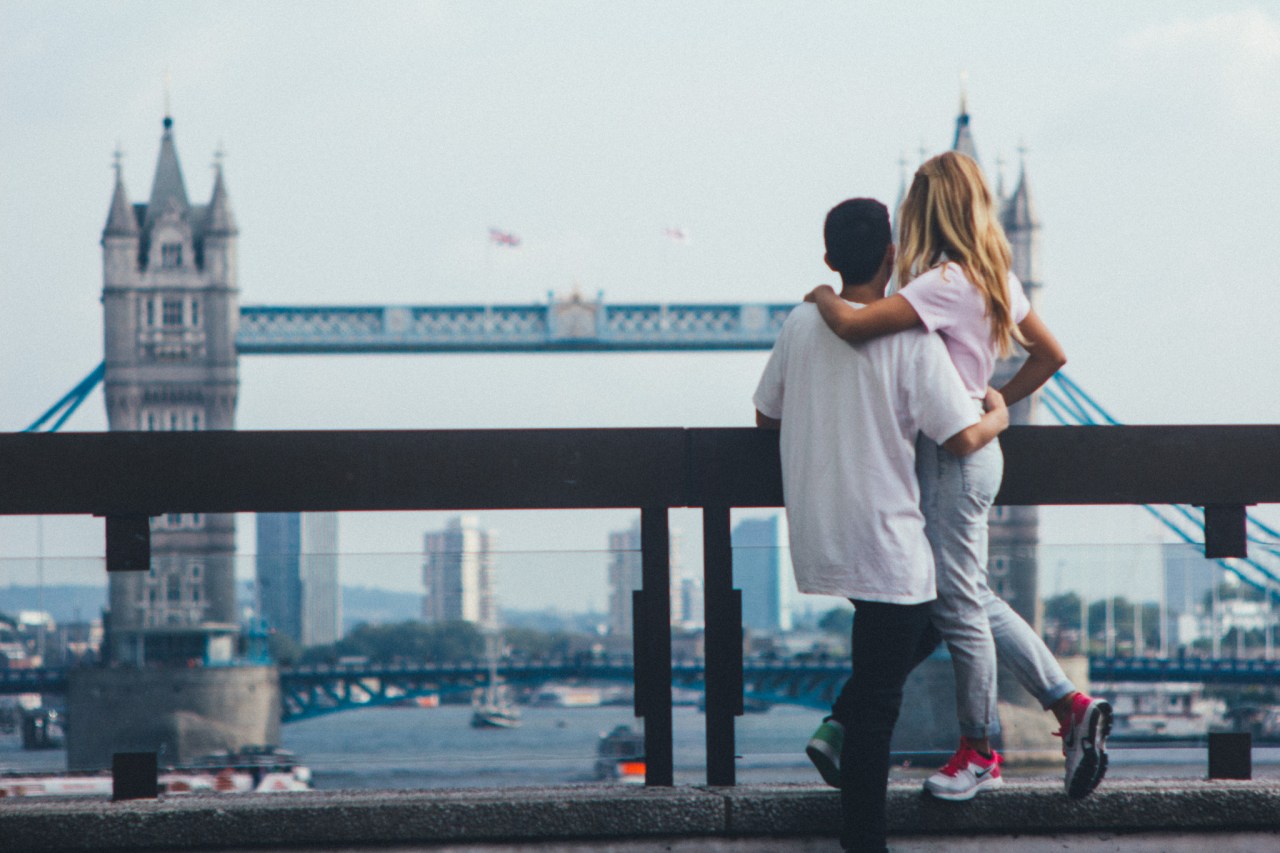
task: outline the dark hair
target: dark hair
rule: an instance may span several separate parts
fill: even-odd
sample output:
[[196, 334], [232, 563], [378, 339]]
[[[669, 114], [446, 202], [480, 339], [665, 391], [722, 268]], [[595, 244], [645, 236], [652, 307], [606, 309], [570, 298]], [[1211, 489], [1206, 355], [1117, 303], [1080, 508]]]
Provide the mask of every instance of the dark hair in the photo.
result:
[[824, 223], [824, 239], [830, 265], [850, 283], [863, 283], [871, 280], [880, 266], [891, 241], [891, 230], [888, 210], [881, 202], [868, 198], [857, 198], [844, 201], [830, 210]]

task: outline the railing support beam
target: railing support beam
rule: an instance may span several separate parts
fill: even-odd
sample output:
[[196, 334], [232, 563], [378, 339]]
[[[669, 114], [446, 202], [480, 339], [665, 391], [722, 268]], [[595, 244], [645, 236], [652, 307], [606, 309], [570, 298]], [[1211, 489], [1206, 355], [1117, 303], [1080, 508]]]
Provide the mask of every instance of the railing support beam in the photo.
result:
[[646, 786], [673, 786], [673, 744], [670, 571], [668, 507], [641, 508], [642, 588], [634, 600], [644, 603], [634, 615], [636, 710], [645, 720]]
[[1248, 556], [1247, 537], [1247, 516], [1246, 507], [1242, 505], [1206, 505], [1204, 509], [1205, 555], [1206, 559], [1235, 558], [1244, 558]]
[[149, 571], [151, 554], [149, 517], [145, 515], [131, 514], [129, 515], [108, 515], [105, 519], [105, 544], [106, 567], [108, 572]]
[[718, 506], [703, 508], [705, 651], [707, 784], [718, 786], [736, 785], [736, 764], [735, 717], [743, 714], [743, 669], [742, 592], [733, 588], [733, 562], [729, 507]]

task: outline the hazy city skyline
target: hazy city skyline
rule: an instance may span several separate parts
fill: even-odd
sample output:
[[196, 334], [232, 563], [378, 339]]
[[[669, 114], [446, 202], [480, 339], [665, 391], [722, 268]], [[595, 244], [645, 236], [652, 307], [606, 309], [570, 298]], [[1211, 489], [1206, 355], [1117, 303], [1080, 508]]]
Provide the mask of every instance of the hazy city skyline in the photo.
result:
[[[1070, 374], [1127, 423], [1277, 422], [1280, 379], [1271, 373], [1270, 320], [1280, 303], [1267, 275], [1278, 171], [1269, 163], [1280, 129], [1271, 107], [1280, 91], [1280, 11], [1252, 3], [1073, 4], [1070, 8], [985, 4], [980, 19], [947, 4], [647, 4], [619, 9], [592, 4], [332, 3], [6, 3], [0, 9], [9, 49], [0, 58], [0, 156], [7, 165], [0, 180], [0, 272], [11, 293], [0, 342], [8, 369], [0, 381], [8, 430], [21, 429], [101, 360], [101, 232], [110, 202], [112, 153], [119, 145], [130, 198], [146, 200], [158, 150], [167, 69], [175, 136], [190, 196], [208, 198], [214, 152], [225, 150], [225, 181], [239, 227], [242, 304], [533, 302], [574, 289], [622, 301], [791, 301], [831, 275], [821, 266], [821, 216], [851, 194], [896, 198], [902, 166], [948, 146], [964, 70], [974, 135], [984, 166], [1014, 181], [1022, 144], [1043, 232], [1044, 317], [1067, 346]], [[741, 354], [244, 358], [238, 424], [243, 429], [746, 425], [764, 353]], [[609, 512], [570, 522], [557, 514], [482, 513], [511, 551], [607, 549], [607, 531], [628, 526], [627, 513]], [[343, 551], [413, 554], [446, 514], [343, 515]], [[100, 521], [46, 519], [43, 550], [52, 556], [101, 553]], [[1130, 511], [1090, 516], [1088, 535], [1099, 541], [1154, 542], [1156, 529]], [[0, 555], [32, 556], [36, 549], [32, 519], [0, 519]], [[1078, 542], [1080, 510], [1046, 509], [1041, 533], [1047, 541]], [[412, 559], [402, 577], [344, 568], [343, 582], [413, 588]], [[68, 423], [74, 431], [106, 428], [100, 393]], [[697, 513], [676, 513], [691, 563], [700, 552]], [[550, 566], [499, 596], [545, 588]], [[520, 236], [518, 249], [493, 243], [490, 227]], [[591, 558], [601, 605], [605, 560]], [[1044, 559], [1045, 594], [1053, 592], [1054, 558]], [[241, 520], [241, 550], [250, 550], [252, 524]]]

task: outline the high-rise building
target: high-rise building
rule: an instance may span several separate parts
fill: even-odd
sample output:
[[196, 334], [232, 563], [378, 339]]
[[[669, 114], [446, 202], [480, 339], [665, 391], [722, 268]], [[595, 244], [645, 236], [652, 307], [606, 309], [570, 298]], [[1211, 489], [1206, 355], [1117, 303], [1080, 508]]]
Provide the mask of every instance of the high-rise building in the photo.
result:
[[[130, 203], [117, 156], [115, 184], [108, 217], [102, 234], [105, 371], [104, 388], [110, 430], [136, 431], [233, 430], [238, 388], [235, 334], [238, 320], [236, 229], [220, 164], [216, 164], [213, 188], [208, 205], [190, 204], [175, 146], [172, 119], [166, 115], [151, 192], [147, 203]], [[110, 580], [109, 648], [112, 660], [131, 663], [228, 659], [238, 630], [233, 573], [234, 515], [173, 512], [152, 520], [152, 566], [148, 573], [111, 573]]]
[[634, 622], [632, 592], [642, 587], [642, 563], [639, 526], [638, 522], [628, 529], [610, 532], [609, 536], [608, 591], [608, 629], [610, 634], [616, 636], [632, 636]]
[[732, 531], [734, 586], [742, 591], [743, 605], [742, 621], [745, 628], [763, 632], [776, 633], [790, 630], [792, 626], [788, 592], [793, 582], [784, 564], [782, 547], [784, 522], [782, 514], [766, 518], [741, 520]]
[[1205, 558], [1201, 547], [1186, 543], [1165, 543], [1161, 546], [1163, 567], [1162, 612], [1162, 637], [1166, 638], [1167, 650], [1171, 652], [1200, 637], [1199, 623], [1203, 614], [1211, 608], [1206, 607], [1206, 601], [1211, 598], [1215, 584], [1221, 581], [1223, 573], [1216, 562]]
[[341, 604], [338, 574], [338, 513], [320, 513], [265, 513], [257, 515], [256, 583], [259, 612], [269, 628], [288, 636], [303, 646], [334, 644], [341, 636]]
[[465, 515], [449, 519], [443, 530], [425, 534], [423, 620], [429, 622], [455, 621], [459, 620], [471, 622], [484, 629], [497, 627], [498, 617], [493, 588], [494, 577], [493, 534], [479, 526], [475, 516]]
[[[614, 636], [631, 636], [633, 628], [632, 592], [641, 589], [643, 580], [640, 524], [637, 519], [630, 528], [609, 533], [608, 587], [609, 591], [609, 633]], [[669, 547], [671, 616], [671, 626], [681, 628], [696, 628], [704, 626], [702, 578], [685, 575], [680, 557], [681, 536], [679, 531], [671, 530]]]

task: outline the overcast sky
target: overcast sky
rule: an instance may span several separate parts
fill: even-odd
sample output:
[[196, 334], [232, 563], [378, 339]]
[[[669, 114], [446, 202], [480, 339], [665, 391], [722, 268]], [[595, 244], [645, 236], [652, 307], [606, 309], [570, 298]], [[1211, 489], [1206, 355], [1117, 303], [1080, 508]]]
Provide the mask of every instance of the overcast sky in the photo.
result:
[[[100, 234], [110, 201], [112, 152], [120, 145], [131, 200], [146, 200], [157, 154], [167, 69], [178, 150], [192, 201], [208, 201], [213, 153], [225, 149], [225, 178], [239, 226], [242, 304], [532, 302], [576, 288], [612, 301], [792, 301], [823, 280], [821, 221], [828, 207], [850, 195], [897, 198], [900, 164], [949, 147], [963, 71], [982, 164], [1015, 180], [1021, 144], [1043, 230], [1043, 316], [1069, 351], [1069, 373], [1126, 423], [1276, 423], [1280, 418], [1274, 335], [1279, 305], [1273, 247], [1279, 218], [1280, 5], [1239, 2], [916, 3], [272, 2], [0, 2], [0, 275], [7, 297], [0, 318], [0, 429], [20, 430], [102, 360]], [[239, 426], [247, 429], [746, 425], [764, 353], [705, 355], [253, 357], [242, 360]], [[403, 552], [396, 570], [344, 567], [344, 582], [415, 587], [422, 532], [439, 518], [343, 518], [343, 550]], [[489, 513], [506, 548], [601, 548], [625, 513], [574, 521]], [[1046, 510], [1047, 539], [1153, 542], [1157, 532], [1132, 511], [1093, 516], [1083, 536], [1080, 511]], [[100, 523], [47, 520], [45, 554], [100, 554]], [[0, 521], [0, 553], [30, 557], [36, 550], [32, 520]], [[99, 394], [67, 426], [78, 431], [106, 428]], [[520, 249], [496, 249], [486, 239], [490, 226], [519, 234]], [[687, 246], [662, 235], [674, 225], [688, 230]], [[584, 570], [603, 576], [598, 557], [578, 556]], [[251, 522], [241, 523], [241, 548], [252, 551]]]

